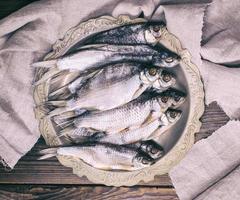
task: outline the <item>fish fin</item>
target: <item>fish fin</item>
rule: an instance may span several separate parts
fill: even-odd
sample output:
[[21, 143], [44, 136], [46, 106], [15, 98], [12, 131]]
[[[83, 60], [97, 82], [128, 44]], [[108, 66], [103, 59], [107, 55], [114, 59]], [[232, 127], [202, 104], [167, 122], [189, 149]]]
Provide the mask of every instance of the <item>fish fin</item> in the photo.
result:
[[59, 115], [61, 115], [63, 113], [68, 112], [67, 108], [63, 107], [61, 108], [57, 108], [49, 112], [47, 116], [49, 118]]
[[39, 151], [39, 154], [44, 155], [40, 157], [39, 156], [38, 160], [41, 160], [56, 156], [57, 154], [57, 149], [59, 148], [49, 148]]
[[64, 137], [62, 136], [69, 137], [69, 135], [71, 135], [75, 129], [73, 126], [68, 127], [64, 128], [60, 131], [60, 134], [56, 136], [59, 138]]
[[94, 129], [88, 128], [76, 128], [73, 126], [69, 127], [67, 127], [60, 131], [60, 135], [56, 136], [59, 138], [64, 136], [71, 140], [73, 143], [77, 143], [87, 141], [97, 141], [106, 136], [106, 133], [101, 131], [98, 131]]
[[48, 94], [48, 99], [68, 99], [72, 94], [70, 90], [69, 91], [68, 86], [65, 86], [61, 88], [56, 90], [55, 91]]
[[99, 70], [98, 70], [91, 72], [88, 74], [84, 76], [80, 76], [69, 84], [68, 87], [69, 91], [73, 94], [75, 93], [82, 88], [82, 87], [89, 79], [94, 77], [102, 71], [103, 69]]
[[77, 50], [81, 50], [96, 49], [101, 48], [109, 45], [107, 44], [90, 44], [77, 48]]
[[[88, 111], [89, 110], [83, 109], [74, 109], [76, 110], [72, 110], [63, 112], [60, 110], [59, 109], [60, 114], [56, 115], [54, 114], [56, 113], [52, 114], [54, 122], [58, 125], [56, 126], [62, 128], [69, 126], [74, 125], [74, 121], [76, 117], [78, 117]], [[56, 116], [53, 116], [54, 115]]]
[[56, 100], [58, 101], [46, 101], [44, 104], [47, 106], [64, 107], [67, 106], [67, 101], [63, 100], [58, 100], [60, 101]]
[[58, 148], [57, 147], [54, 147], [45, 149], [39, 151], [39, 154], [43, 155], [46, 154], [55, 154], [56, 153]]
[[124, 133], [130, 130], [130, 127], [127, 127], [123, 129], [118, 132], [120, 134]]
[[154, 140], [152, 139], [159, 137], [157, 136], [161, 135], [160, 131], [158, 130], [160, 130], [162, 126], [160, 126], [154, 130], [153, 133], [145, 140]]
[[164, 126], [165, 125], [161, 125], [148, 137], [153, 140], [156, 139], [158, 139], [159, 135], [160, 137], [161, 135], [166, 133], [170, 127]]
[[70, 111], [63, 110], [65, 111], [59, 109], [58, 111], [59, 113], [60, 114], [56, 114], [56, 112], [51, 114], [53, 117], [54, 122], [58, 125], [57, 126], [63, 127], [62, 128], [67, 126], [68, 124], [72, 124], [73, 120], [73, 118], [77, 117], [85, 113], [88, 110], [83, 109], [79, 109]]
[[153, 110], [151, 110], [149, 114], [146, 118], [142, 123], [141, 126], [146, 125], [152, 122], [153, 120], [154, 122], [154, 115], [155, 111]]
[[40, 61], [41, 62], [32, 63], [32, 65], [31, 66], [35, 68], [40, 67], [47, 68], [56, 67], [57, 65], [57, 61], [55, 58], [54, 60]]
[[39, 80], [34, 83], [34, 86], [36, 86], [45, 82], [51, 78], [57, 75], [62, 71], [58, 70], [60, 69], [54, 68], [50, 70], [45, 73]]
[[132, 99], [135, 99], [139, 97], [148, 87], [147, 85], [143, 84], [141, 84], [139, 88], [138, 87], [137, 91], [135, 91], [134, 95], [133, 93]]
[[44, 155], [36, 159], [38, 160], [42, 160], [47, 159], [53, 157], [57, 156], [55, 155], [57, 154], [46, 154], [48, 155]]
[[57, 115], [52, 117], [52, 120], [56, 123], [56, 127], [63, 129], [66, 127], [74, 125], [74, 119], [76, 118], [67, 116], [65, 118], [64, 114], [60, 114], [62, 115]]

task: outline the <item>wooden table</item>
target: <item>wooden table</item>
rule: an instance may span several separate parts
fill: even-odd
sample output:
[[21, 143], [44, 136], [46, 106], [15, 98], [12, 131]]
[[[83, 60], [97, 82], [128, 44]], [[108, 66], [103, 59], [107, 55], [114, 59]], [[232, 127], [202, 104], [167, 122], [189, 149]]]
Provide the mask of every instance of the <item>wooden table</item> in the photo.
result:
[[[147, 183], [141, 182], [137, 185], [133, 187], [108, 187], [101, 185], [97, 185], [92, 183], [85, 177], [80, 178], [73, 174], [72, 175], [72, 170], [63, 166], [54, 158], [38, 161], [37, 158], [38, 157], [37, 152], [42, 149], [47, 148], [43, 139], [41, 137], [37, 143], [30, 152], [21, 159], [13, 170], [9, 172], [4, 171], [3, 167], [0, 167], [0, 199], [17, 199], [21, 200], [34, 199], [81, 199], [85, 200], [90, 199], [107, 199], [111, 200], [120, 199], [139, 199], [176, 200], [178, 198], [168, 175], [157, 176], [154, 181]], [[208, 106], [207, 106], [204, 114], [201, 119], [202, 125], [200, 132], [196, 134], [196, 141], [207, 137], [224, 124], [226, 124], [229, 119], [217, 104], [214, 102]], [[0, 18], [2, 18], [14, 11], [35, 0], [0, 0]]]

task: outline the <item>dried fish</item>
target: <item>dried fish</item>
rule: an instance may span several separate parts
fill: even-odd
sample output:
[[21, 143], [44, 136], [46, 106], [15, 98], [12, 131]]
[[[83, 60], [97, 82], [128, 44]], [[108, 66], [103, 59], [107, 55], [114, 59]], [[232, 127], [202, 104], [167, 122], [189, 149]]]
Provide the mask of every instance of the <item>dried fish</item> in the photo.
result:
[[[143, 23], [123, 26], [103, 32], [97, 34], [92, 37], [85, 42], [83, 43], [86, 44], [100, 44], [104, 43], [111, 44], [122, 44], [126, 45], [137, 44], [151, 44], [153, 45], [157, 43], [157, 38], [159, 38], [161, 34], [161, 28], [165, 26], [164, 22], [160, 22], [154, 23], [155, 22], [151, 22], [149, 23]], [[76, 45], [76, 47], [78, 46], [80, 45]]]
[[117, 64], [106, 67], [88, 81], [79, 89], [79, 84], [78, 79], [67, 86], [49, 94], [49, 99], [67, 99], [73, 96], [75, 97], [69, 100], [59, 101], [49, 101], [45, 102], [46, 107], [50, 106], [61, 107], [65, 107], [63, 108], [57, 109], [48, 114], [52, 115], [56, 115], [68, 111], [76, 109], [93, 110], [105, 110], [114, 108], [124, 104], [136, 98], [142, 94], [147, 88], [153, 87], [160, 92], [164, 91], [170, 87], [175, 85], [176, 81], [172, 73], [167, 72], [161, 68], [152, 67], [148, 68], [142, 64], [122, 63], [121, 64]]
[[135, 143], [135, 142], [147, 140], [155, 138], [159, 136], [165, 132], [170, 128], [180, 119], [181, 115], [181, 111], [178, 110], [168, 109], [160, 118], [146, 125], [136, 129], [131, 130], [131, 129], [123, 131], [119, 133], [109, 134], [109, 133], [104, 136], [105, 137], [100, 138], [100, 141], [105, 142], [107, 142], [115, 144], [120, 144], [120, 145], [124, 144], [128, 144]]
[[154, 159], [153, 159], [145, 153], [134, 148], [123, 146], [116, 145], [105, 143], [87, 143], [76, 146], [72, 146], [55, 148], [51, 148], [40, 151], [41, 154], [45, 154], [39, 158], [40, 160], [55, 156], [72, 156], [80, 159], [86, 163], [96, 168], [104, 170], [122, 170], [131, 171], [141, 169], [149, 166], [154, 163]]
[[73, 70], [84, 71], [92, 69], [98, 69], [102, 68], [102, 66], [113, 63], [130, 61], [131, 62], [138, 62], [151, 63], [154, 65], [162, 67], [173, 67], [180, 63], [179, 62], [180, 57], [173, 52], [160, 45], [156, 45], [154, 48], [147, 45], [138, 45], [134, 46], [128, 45], [116, 45], [100, 44], [95, 45], [90, 45], [80, 48], [77, 52], [67, 55], [55, 60], [44, 61], [31, 64], [34, 67], [45, 67], [47, 68], [52, 67], [56, 67], [61, 70]]
[[169, 91], [162, 92], [156, 96], [150, 97], [146, 95], [143, 95], [136, 99], [126, 104], [116, 108], [104, 111], [91, 112], [83, 114], [78, 117], [69, 119], [62, 117], [59, 123], [55, 121], [59, 127], [69, 127], [66, 129], [61, 131], [61, 134], [65, 134], [67, 135], [71, 132], [76, 131], [76, 128], [92, 128], [92, 129], [108, 133], [115, 133], [123, 131], [130, 129], [138, 128], [155, 120], [161, 117], [166, 110], [170, 107], [177, 107], [183, 103], [185, 99], [181, 92], [177, 93], [174, 89], [173, 92]]

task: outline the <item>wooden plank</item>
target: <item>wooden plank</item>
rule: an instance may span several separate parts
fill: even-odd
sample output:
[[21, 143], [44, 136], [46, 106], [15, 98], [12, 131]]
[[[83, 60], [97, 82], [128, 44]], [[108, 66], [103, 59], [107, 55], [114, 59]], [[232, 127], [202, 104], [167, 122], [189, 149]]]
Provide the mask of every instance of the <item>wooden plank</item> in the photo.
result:
[[[10, 172], [5, 172], [1, 166], [0, 171], [0, 183], [8, 184], [12, 184], [16, 183], [21, 184], [92, 184], [85, 176], [80, 178], [72, 173], [72, 170], [63, 166], [58, 162], [56, 158], [52, 158], [47, 160], [37, 161], [38, 151], [47, 147], [43, 139], [40, 139], [39, 141], [31, 151], [19, 161], [14, 170]], [[213, 132], [226, 123], [229, 119], [219, 106], [215, 103], [211, 103], [206, 109], [204, 114], [201, 119], [203, 123], [200, 132], [196, 134], [196, 140], [207, 137]], [[156, 176], [154, 181], [147, 183], [140, 182], [139, 185], [164, 186], [173, 186], [170, 179], [166, 174], [161, 176]]]
[[222, 126], [226, 124], [229, 120], [230, 119], [226, 114], [219, 106], [216, 102], [212, 102], [212, 103], [207, 106], [206, 105], [205, 111], [202, 117], [201, 118], [202, 125], [200, 130], [199, 132], [195, 134], [195, 142], [196, 142], [201, 139], [206, 138], [211, 135], [211, 134]]
[[117, 200], [122, 199], [155, 200], [179, 200], [173, 188], [169, 188], [147, 187], [118, 187], [120, 188], [112, 187], [99, 187], [80, 186], [82, 187], [76, 186], [46, 186], [36, 185], [32, 186], [14, 185], [7, 185], [5, 186], [0, 186], [0, 199], [9, 200], [17, 199], [20, 200], [28, 200], [32, 199], [45, 200], [45, 199], [52, 200], [59, 200], [57, 199], [66, 200], [72, 199], [77, 200], [84, 200], [88, 199], [95, 200]]

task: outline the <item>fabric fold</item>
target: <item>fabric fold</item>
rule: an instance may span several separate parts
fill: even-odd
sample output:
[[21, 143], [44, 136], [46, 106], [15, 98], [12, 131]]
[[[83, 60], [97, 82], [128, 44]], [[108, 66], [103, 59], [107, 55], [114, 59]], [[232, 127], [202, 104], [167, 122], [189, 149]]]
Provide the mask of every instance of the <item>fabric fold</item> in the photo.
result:
[[181, 200], [191, 200], [195, 198], [221, 179], [239, 165], [240, 159], [239, 157], [240, 153], [240, 139], [239, 141], [240, 133], [240, 125], [239, 121], [229, 121], [228, 123], [219, 129], [206, 139], [201, 140], [195, 144], [182, 161], [175, 167], [170, 171], [170, 176], [176, 189], [178, 195]]

